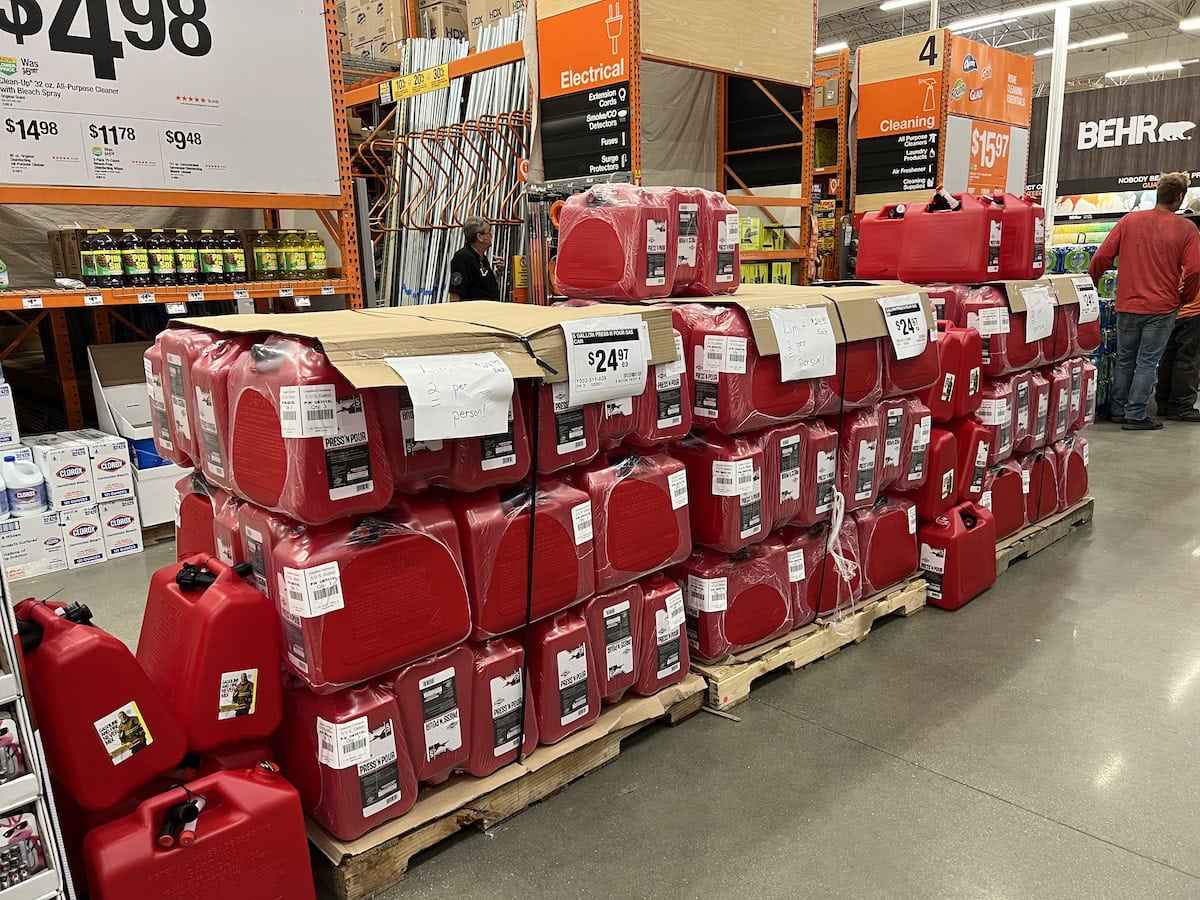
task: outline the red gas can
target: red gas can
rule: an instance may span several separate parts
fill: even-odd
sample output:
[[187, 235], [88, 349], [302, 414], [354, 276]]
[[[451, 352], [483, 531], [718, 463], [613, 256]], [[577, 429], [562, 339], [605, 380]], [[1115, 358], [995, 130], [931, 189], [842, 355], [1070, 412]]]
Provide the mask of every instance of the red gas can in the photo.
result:
[[909, 461], [908, 454], [911, 444], [905, 442], [905, 417], [907, 409], [907, 398], [900, 397], [882, 401], [876, 410], [880, 425], [881, 435], [877, 446], [876, 477], [878, 490], [882, 491], [892, 486], [903, 471], [907, 471]]
[[963, 325], [979, 332], [982, 342], [983, 374], [994, 377], [1041, 365], [1045, 359], [1041, 339], [1026, 338], [1026, 312], [1011, 312], [1008, 299], [1003, 289], [985, 284], [971, 290], [962, 304]]
[[715, 432], [691, 435], [672, 448], [672, 455], [684, 463], [687, 473], [692, 542], [729, 553], [766, 539], [774, 514], [768, 492], [764, 491], [764, 456], [758, 443], [748, 438], [726, 436]]
[[299, 791], [304, 810], [329, 833], [343, 841], [355, 840], [367, 831], [407, 813], [416, 801], [418, 784], [407, 748], [398, 705], [393, 695], [378, 685], [365, 684], [329, 695], [316, 695], [294, 680], [286, 686], [283, 723], [275, 738], [275, 750], [283, 774]]
[[958, 496], [960, 500], [969, 500], [977, 503], [982, 496], [984, 477], [986, 473], [990, 452], [991, 433], [989, 429], [973, 419], [964, 419], [951, 424], [949, 428], [955, 436], [958, 459], [958, 465], [955, 480], [958, 485]]
[[863, 577], [863, 595], [871, 595], [905, 581], [918, 570], [917, 533], [917, 515], [915, 506], [911, 501], [883, 496], [879, 498], [872, 507], [854, 512], [853, 517], [857, 530]]
[[582, 612], [571, 611], [558, 614], [534, 626], [531, 640], [529, 667], [540, 742], [547, 745], [556, 743], [570, 734], [589, 726], [598, 718], [601, 704], [595, 657], [588, 638], [588, 627]]
[[778, 536], [779, 544], [786, 550], [793, 614], [793, 628], [810, 623], [816, 616], [826, 616], [857, 603], [863, 596], [863, 577], [857, 529], [851, 517], [847, 517], [830, 548], [830, 524], [824, 523], [808, 529], [790, 527], [783, 529]]
[[640, 649], [643, 596], [641, 587], [635, 583], [597, 595], [585, 603], [584, 612], [588, 625], [591, 644], [597, 659], [597, 674], [601, 699], [606, 702], [617, 702], [637, 679], [636, 662]]
[[372, 678], [451, 647], [465, 639], [472, 625], [456, 525], [447, 506], [424, 498], [396, 499], [391, 509], [370, 517], [342, 520], [322, 526], [297, 526], [271, 550], [269, 580], [277, 581], [288, 667], [315, 690], [324, 694]]
[[520, 391], [515, 391], [512, 398], [513, 408], [510, 412], [508, 430], [496, 435], [452, 441], [452, 456], [446, 485], [455, 491], [470, 492], [492, 487], [516, 484], [528, 474], [531, 463], [531, 447], [520, 400]]
[[199, 356], [220, 339], [216, 333], [195, 328], [182, 327], [165, 329], [156, 339], [162, 353], [165, 397], [173, 442], [177, 451], [192, 460], [199, 460], [202, 456], [198, 432], [198, 418], [192, 378], [192, 366]]
[[990, 510], [995, 521], [997, 540], [1001, 540], [1021, 530], [1026, 524], [1026, 507], [1021, 466], [1014, 460], [1009, 459], [989, 469], [985, 477], [984, 490], [980, 505]]
[[905, 204], [889, 204], [878, 210], [864, 214], [859, 225], [859, 243], [856, 266], [856, 276], [861, 279], [873, 279], [894, 280], [898, 278], [899, 258], [904, 226]]
[[[325, 354], [306, 342], [274, 336], [242, 356], [230, 377], [231, 429], [230, 469], [238, 496], [310, 524], [321, 524], [340, 517], [382, 509], [393, 494], [393, 482], [385, 442], [385, 428], [377, 412], [375, 395], [357, 390], [330, 364]], [[385, 427], [398, 430], [399, 422], [392, 418]]]
[[537, 723], [531, 689], [524, 677], [524, 651], [520, 642], [510, 638], [499, 638], [471, 646], [474, 658], [471, 713], [468, 733], [471, 748], [467, 769], [474, 776], [483, 777], [516, 760], [523, 739], [523, 754], [529, 754], [535, 749], [538, 739]]
[[230, 448], [230, 410], [229, 379], [233, 370], [238, 367], [241, 355], [248, 352], [254, 343], [254, 338], [247, 336], [228, 336], [218, 335], [218, 339], [208, 345], [192, 364], [191, 374], [199, 432], [196, 437], [199, 466], [210, 482], [227, 490], [234, 490], [229, 466]]
[[190, 459], [175, 442], [167, 391], [165, 365], [160, 343], [155, 343], [144, 352], [144, 369], [152, 421], [155, 446], [160, 456], [177, 465], [187, 467], [192, 464]]
[[844, 495], [846, 512], [872, 505], [877, 494], [877, 484], [875, 470], [880, 434], [879, 418], [873, 409], [855, 411], [844, 416], [837, 423], [829, 423], [839, 432], [838, 473], [837, 483], [839, 491]]
[[764, 492], [768, 508], [773, 510], [771, 530], [790, 522], [806, 527], [829, 518], [832, 509], [837, 457], [837, 433], [822, 420], [816, 419], [778, 426], [760, 432], [753, 437], [763, 449]]
[[927, 584], [927, 597], [930, 605], [947, 610], [957, 609], [992, 585], [996, 579], [996, 527], [991, 512], [972, 502], [963, 502], [933, 521], [922, 525], [919, 532], [921, 569]]
[[1012, 419], [1012, 444], [1014, 453], [1023, 441], [1029, 438], [1031, 423], [1029, 405], [1032, 373], [1027, 371], [1017, 373], [1007, 376], [1011, 395]]
[[1002, 240], [1002, 211], [990, 198], [968, 194], [952, 194], [953, 202], [946, 202], [944, 193], [940, 192], [930, 203], [909, 204], [905, 214], [897, 273], [899, 280], [912, 283], [945, 282], [977, 283], [996, 278], [999, 272]]
[[388, 683], [396, 696], [410, 757], [419, 781], [434, 784], [442, 782], [457, 768], [464, 768], [470, 756], [471, 740], [470, 733], [474, 661], [471, 651], [463, 644], [454, 649], [403, 668], [389, 677]]
[[953, 432], [942, 428], [932, 428], [926, 458], [926, 479], [920, 487], [899, 494], [915, 503], [919, 520], [928, 522], [941, 515], [958, 501], [958, 444]]
[[678, 292], [678, 296], [705, 296], [736, 293], [741, 280], [740, 249], [740, 219], [736, 208], [730, 204], [724, 194], [703, 190], [699, 210], [699, 238], [696, 249], [696, 265], [695, 276], [689, 285]]
[[[568, 383], [560, 382], [537, 390], [538, 406], [534, 404], [535, 389], [530, 385], [523, 386], [524, 391], [523, 406], [532, 416], [534, 408], [540, 408], [539, 438], [537, 452], [538, 473], [550, 474], [569, 467], [585, 463], [594, 458], [599, 450], [600, 430], [604, 404], [586, 404], [572, 408], [568, 402]], [[531, 435], [533, 430], [531, 420], [526, 427]]]
[[1081, 436], [1072, 435], [1054, 444], [1052, 448], [1055, 455], [1058, 480], [1058, 489], [1059, 511], [1065, 510], [1087, 496], [1089, 480], [1088, 476], [1089, 448], [1087, 440]]
[[934, 421], [943, 422], [969, 415], [977, 409], [981, 400], [982, 353], [980, 335], [973, 329], [961, 328], [946, 321], [939, 321], [938, 349], [940, 378], [931, 387], [917, 394], [929, 409]]
[[670, 296], [683, 296], [684, 291], [696, 277], [697, 252], [699, 240], [700, 205], [705, 200], [703, 189], [679, 187], [646, 187], [645, 192], [656, 202], [667, 207], [668, 220], [667, 237], [669, 254], [673, 253], [675, 258], [674, 276]]
[[[84, 841], [88, 880], [94, 900], [126, 900], [133, 897], [165, 897], [200, 883], [211, 894], [248, 900], [263, 900], [316, 898], [303, 815], [297, 791], [268, 763], [250, 770], [215, 773], [142, 803], [134, 814], [93, 831]], [[172, 810], [198, 797], [205, 799], [197, 822], [179, 829], [178, 845], [163, 848], [160, 837]], [[232, 858], [241, 859], [241, 865], [225, 865]]]
[[572, 475], [576, 484], [591, 500], [595, 541], [595, 589], [602, 592], [687, 558], [692, 546], [687, 489], [687, 477], [683, 463], [663, 453], [617, 456], [598, 460]]
[[954, 323], [960, 321], [960, 311], [962, 302], [969, 289], [966, 285], [957, 284], [931, 285], [924, 287], [930, 298], [936, 320]]
[[217, 487], [214, 502], [218, 504], [213, 524], [214, 542], [217, 558], [230, 567], [247, 561], [240, 533], [239, 511], [244, 501]]
[[1035, 450], [1017, 459], [1023, 471], [1023, 486], [1026, 502], [1026, 522], [1031, 525], [1036, 523], [1056, 512], [1060, 506], [1058, 488], [1058, 475], [1057, 458], [1051, 448]]
[[671, 573], [685, 585], [688, 640], [693, 656], [704, 661], [713, 661], [763, 642], [792, 628], [793, 614], [787, 555], [776, 541], [751, 547], [732, 555], [712, 550], [699, 550]]
[[632, 399], [632, 429], [626, 438], [629, 445], [645, 450], [683, 437], [691, 431], [692, 425], [691, 393], [687, 379], [683, 342], [679, 331], [674, 331], [677, 361], [657, 365], [652, 368], [645, 391]]
[[[1014, 451], [1024, 453], [1046, 445], [1049, 426], [1048, 418], [1051, 388], [1050, 380], [1042, 373], [1036, 371], [1027, 373], [1027, 392], [1028, 402], [1024, 405], [1026, 426], [1023, 430], [1019, 420], [1016, 430], [1022, 434], [1014, 441]], [[1016, 390], [1018, 402], [1020, 402], [1021, 382], [1016, 382]], [[1018, 409], [1018, 418], [1022, 415]]]
[[637, 301], [670, 296], [674, 283], [676, 259], [675, 248], [668, 246], [668, 206], [647, 190], [628, 184], [602, 184], [568, 198], [561, 211], [556, 276], [558, 290], [569, 297]]
[[[463, 555], [472, 610], [473, 636], [477, 640], [510, 632], [524, 625], [529, 581], [528, 568], [531, 494], [528, 488], [493, 489], [451, 499], [463, 542]], [[595, 573], [592, 509], [588, 495], [554, 478], [539, 480], [538, 503], [535, 516], [534, 581], [531, 615], [534, 621], [563, 610], [593, 593]]]
[[[272, 557], [275, 546], [298, 526], [296, 522], [248, 503], [242, 503], [238, 508], [238, 531], [242, 545], [242, 550], [247, 562], [251, 563], [253, 583], [258, 590], [280, 606], [280, 585], [275, 579], [276, 568], [272, 566]], [[303, 659], [303, 647], [301, 643], [298, 659]], [[285, 623], [292, 618], [284, 614]], [[288, 648], [286, 652], [292, 652], [293, 648]]]
[[1079, 414], [1070, 429], [1074, 431], [1079, 431], [1089, 427], [1095, 422], [1096, 414], [1097, 384], [1097, 367], [1089, 360], [1079, 358], [1078, 362], [1081, 382], [1081, 397]]
[[1046, 236], [1045, 213], [1041, 205], [1028, 196], [1019, 196], [1009, 193], [997, 193], [992, 200], [1001, 207], [1003, 232], [1001, 242], [999, 279], [1026, 280], [1040, 278], [1045, 272], [1045, 242]]
[[912, 491], [924, 484], [928, 473], [927, 458], [932, 426], [932, 416], [928, 407], [919, 399], [912, 397], [905, 400], [904, 429], [901, 454], [902, 463], [900, 472], [892, 488], [899, 491]]
[[977, 420], [989, 431], [989, 445], [988, 464], [993, 465], [1009, 457], [1013, 449], [1013, 432], [1014, 416], [1012, 382], [1012, 378], [986, 379], [982, 391], [982, 401], [976, 416]]
[[39, 644], [23, 654], [31, 707], [43, 735], [49, 767], [82, 808], [97, 811], [114, 806], [148, 781], [178, 764], [188, 748], [182, 727], [124, 643], [91, 624], [91, 613], [84, 607], [25, 600], [15, 606], [16, 617], [43, 629]]
[[682, 682], [688, 675], [690, 662], [683, 594], [679, 584], [661, 573], [655, 573], [639, 582], [643, 597], [638, 639], [637, 678], [631, 690], [637, 695], [649, 696], [671, 685]]
[[[1102, 336], [1099, 315], [1099, 307], [1098, 302], [1092, 308], [1086, 309], [1082, 306], [1076, 307], [1074, 313], [1069, 312], [1073, 307], [1067, 306], [1068, 314], [1072, 316], [1074, 325], [1073, 340], [1073, 355], [1084, 355], [1092, 353], [1100, 346]], [[1090, 277], [1085, 275], [1081, 277], [1090, 283]]]
[[[899, 359], [893, 343], [890, 339], [884, 339], [880, 342], [883, 356], [883, 394], [885, 398], [912, 394], [935, 385], [939, 381], [940, 371], [940, 361], [936, 331], [931, 339], [927, 337], [924, 349], [917, 355], [904, 359]], [[921, 329], [927, 327], [922, 319]]]
[[398, 390], [382, 389], [373, 392], [379, 413], [385, 422], [391, 417], [399, 417], [399, 427], [386, 428], [387, 448], [396, 492], [416, 493], [435, 483], [448, 482], [451, 464], [460, 442], [452, 440], [437, 440], [419, 441], [415, 440], [415, 419], [411, 400], [406, 387]]
[[153, 574], [137, 649], [137, 658], [150, 680], [185, 729], [189, 751], [203, 752], [221, 745], [268, 737], [279, 724], [281, 714], [280, 653], [277, 617], [271, 601], [245, 581], [239, 573], [213, 557], [201, 553], [159, 570]]
[[883, 353], [880, 340], [868, 339], [838, 345], [835, 355], [835, 374], [814, 381], [815, 415], [839, 414], [845, 410], [872, 406], [882, 399], [884, 392]]
[[1072, 414], [1072, 377], [1070, 368], [1066, 365], [1058, 365], [1043, 371], [1050, 381], [1048, 404], [1046, 442], [1048, 444], [1062, 439], [1068, 432], [1070, 426], [1077, 416]]
[[177, 560], [197, 553], [216, 554], [214, 531], [215, 512], [213, 490], [201, 473], [193, 472], [180, 479], [175, 486]]

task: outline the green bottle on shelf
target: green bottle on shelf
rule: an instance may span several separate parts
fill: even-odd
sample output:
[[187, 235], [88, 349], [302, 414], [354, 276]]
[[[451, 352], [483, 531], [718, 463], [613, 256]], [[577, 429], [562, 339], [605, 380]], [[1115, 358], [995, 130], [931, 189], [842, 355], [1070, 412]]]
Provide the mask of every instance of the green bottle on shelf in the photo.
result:
[[146, 246], [134, 228], [127, 228], [122, 230], [122, 236], [119, 243], [125, 285], [132, 287], [144, 287], [152, 284], [149, 257]]
[[204, 284], [214, 285], [227, 283], [224, 267], [224, 251], [221, 238], [217, 237], [212, 229], [203, 229], [199, 241], [199, 252], [201, 279]]
[[223, 231], [223, 237], [222, 241], [224, 274], [228, 283], [242, 283], [247, 281], [246, 255], [243, 242], [235, 230], [229, 229]]
[[259, 281], [273, 281], [280, 279], [280, 251], [278, 239], [274, 237], [267, 230], [259, 230], [254, 241], [253, 249], [255, 268], [255, 278]]
[[94, 265], [97, 281], [97, 286], [104, 288], [118, 288], [124, 286], [124, 272], [121, 252], [108, 229], [102, 229], [97, 231], [94, 247]]
[[200, 283], [199, 266], [199, 255], [196, 243], [191, 237], [186, 229], [176, 229], [174, 239], [172, 243], [175, 250], [176, 272], [178, 283], [184, 285], [195, 285]]
[[97, 230], [92, 229], [87, 231], [85, 236], [80, 244], [80, 250], [82, 279], [86, 285], [94, 287], [99, 285], [99, 275], [96, 265], [96, 256], [95, 241]]
[[308, 280], [307, 253], [304, 241], [295, 229], [284, 232], [281, 242], [282, 257], [284, 277], [290, 280]]
[[156, 286], [170, 286], [178, 283], [176, 272], [176, 250], [170, 237], [166, 234], [164, 229], [159, 228], [151, 230], [151, 235], [146, 244], [149, 257], [150, 269], [153, 282]]
[[315, 230], [309, 230], [306, 234], [304, 243], [306, 252], [308, 278], [314, 280], [322, 280], [326, 278], [328, 269], [326, 245]]

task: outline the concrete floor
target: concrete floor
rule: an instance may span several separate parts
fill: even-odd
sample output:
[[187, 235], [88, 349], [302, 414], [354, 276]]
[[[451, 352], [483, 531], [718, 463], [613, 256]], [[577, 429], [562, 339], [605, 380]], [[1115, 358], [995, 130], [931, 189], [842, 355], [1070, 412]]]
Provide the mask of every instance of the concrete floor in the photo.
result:
[[[470, 832], [428, 853], [383, 900], [462, 898], [873, 898], [1200, 898], [1200, 595], [1200, 428], [1170, 422], [1162, 433], [1126, 433], [1104, 424], [1089, 432], [1096, 521], [1033, 558], [1016, 564], [988, 593], [954, 614], [928, 609], [911, 619], [881, 623], [864, 643], [802, 672], [758, 683], [736, 722], [703, 713], [674, 730], [656, 726], [627, 741], [620, 759], [485, 836]], [[89, 601], [102, 625], [134, 641], [148, 572], [171, 559], [169, 545], [127, 562], [22, 587], [40, 597], [66, 586], [59, 598]]]

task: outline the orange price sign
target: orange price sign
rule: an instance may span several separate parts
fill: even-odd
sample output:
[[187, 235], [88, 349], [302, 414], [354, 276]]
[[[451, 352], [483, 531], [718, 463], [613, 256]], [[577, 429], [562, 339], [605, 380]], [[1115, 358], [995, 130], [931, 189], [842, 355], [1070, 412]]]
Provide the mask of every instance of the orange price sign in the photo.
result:
[[1012, 140], [1011, 126], [979, 121], [971, 123], [970, 164], [967, 188], [972, 193], [988, 194], [1005, 191]]

